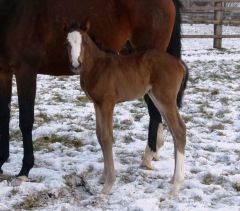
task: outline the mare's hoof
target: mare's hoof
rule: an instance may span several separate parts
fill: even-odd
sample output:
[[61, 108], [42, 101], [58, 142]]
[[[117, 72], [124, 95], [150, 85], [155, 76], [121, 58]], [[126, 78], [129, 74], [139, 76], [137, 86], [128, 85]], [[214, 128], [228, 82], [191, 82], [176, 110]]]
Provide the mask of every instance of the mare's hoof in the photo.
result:
[[15, 187], [18, 186], [20, 186], [22, 183], [27, 182], [29, 181], [28, 177], [24, 176], [19, 176], [15, 178], [11, 181], [11, 185]]
[[5, 181], [3, 180], [10, 181], [12, 181], [10, 180], [14, 177], [12, 175], [4, 174], [3, 171], [0, 173], [0, 182]]

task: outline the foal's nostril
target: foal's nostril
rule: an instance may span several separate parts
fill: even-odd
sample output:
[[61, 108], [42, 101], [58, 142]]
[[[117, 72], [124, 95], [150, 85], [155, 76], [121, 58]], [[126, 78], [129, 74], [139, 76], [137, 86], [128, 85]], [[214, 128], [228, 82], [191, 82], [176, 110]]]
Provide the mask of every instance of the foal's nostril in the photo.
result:
[[74, 67], [72, 63], [70, 66], [71, 71], [75, 74], [79, 74], [80, 73], [81, 63], [79, 63], [78, 67]]

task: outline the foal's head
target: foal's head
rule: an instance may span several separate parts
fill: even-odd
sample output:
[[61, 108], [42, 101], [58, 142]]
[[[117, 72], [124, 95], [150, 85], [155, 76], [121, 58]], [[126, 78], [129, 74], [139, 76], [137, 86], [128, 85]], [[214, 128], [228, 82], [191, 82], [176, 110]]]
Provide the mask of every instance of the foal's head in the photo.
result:
[[81, 48], [83, 39], [82, 38], [82, 34], [89, 29], [87, 29], [87, 25], [81, 25], [75, 22], [72, 22], [68, 27], [67, 25], [65, 29], [68, 33], [67, 40], [67, 47], [69, 58], [71, 64], [71, 68], [73, 72], [78, 73], [81, 67], [81, 63], [79, 60], [79, 58], [81, 54]]
[[67, 40], [67, 46], [69, 58], [71, 66], [71, 70], [75, 73], [79, 73], [79, 70], [81, 65], [79, 61], [79, 57], [81, 50], [82, 39], [82, 35], [77, 31], [71, 31], [73, 32], [68, 33]]
[[80, 71], [82, 64], [84, 61], [84, 57], [93, 58], [96, 56], [102, 55], [103, 53], [99, 48], [95, 42], [88, 34], [90, 28], [90, 24], [88, 21], [84, 26], [80, 25], [75, 25], [71, 27], [67, 37], [68, 45], [68, 51], [70, 59], [70, 61], [72, 65], [72, 70], [75, 71]]

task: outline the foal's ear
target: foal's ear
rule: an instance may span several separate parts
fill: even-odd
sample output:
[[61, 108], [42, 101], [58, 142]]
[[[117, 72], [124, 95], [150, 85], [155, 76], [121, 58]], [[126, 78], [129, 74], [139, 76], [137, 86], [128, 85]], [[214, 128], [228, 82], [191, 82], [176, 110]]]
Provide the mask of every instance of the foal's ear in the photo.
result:
[[86, 21], [85, 24], [83, 24], [79, 25], [79, 29], [83, 32], [88, 33], [90, 29], [90, 21]]
[[86, 32], [89, 32], [90, 28], [90, 21], [87, 21], [86, 24]]

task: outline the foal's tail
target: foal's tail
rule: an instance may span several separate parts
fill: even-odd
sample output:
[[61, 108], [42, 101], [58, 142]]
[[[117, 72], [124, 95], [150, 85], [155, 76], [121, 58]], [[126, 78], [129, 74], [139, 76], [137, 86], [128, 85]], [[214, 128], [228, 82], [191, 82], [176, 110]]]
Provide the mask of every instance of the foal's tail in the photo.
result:
[[169, 45], [167, 51], [169, 53], [179, 59], [181, 59], [181, 24], [182, 20], [181, 15], [182, 2], [181, 4], [180, 0], [172, 0], [175, 6], [176, 12], [176, 14], [174, 26], [172, 34]]
[[185, 73], [182, 81], [181, 86], [178, 93], [177, 98], [177, 105], [180, 109], [182, 106], [182, 102], [184, 94], [185, 89], [186, 89], [189, 76], [189, 70], [185, 62], [181, 61], [181, 62], [184, 67]]

